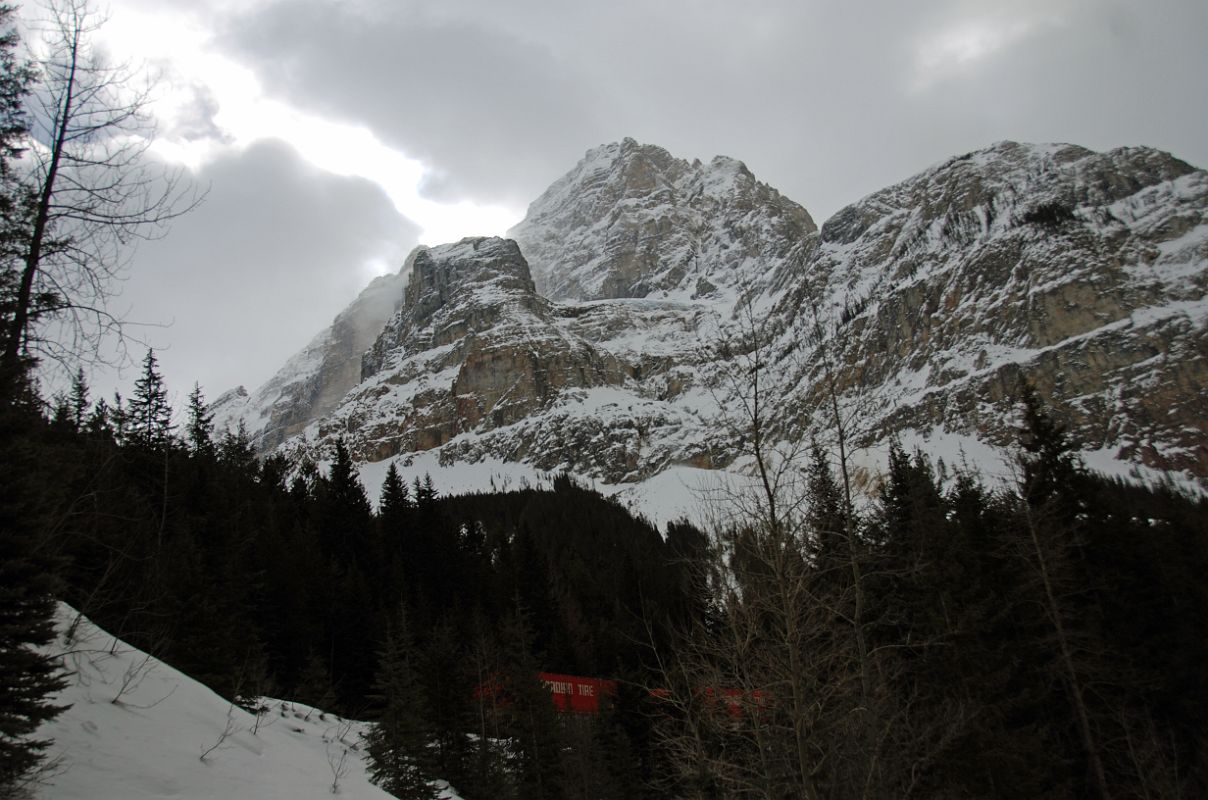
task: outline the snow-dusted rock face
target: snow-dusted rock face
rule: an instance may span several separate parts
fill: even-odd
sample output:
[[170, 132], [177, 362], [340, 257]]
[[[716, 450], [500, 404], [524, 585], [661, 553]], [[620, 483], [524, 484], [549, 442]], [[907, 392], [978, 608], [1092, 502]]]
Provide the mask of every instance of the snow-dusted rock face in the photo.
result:
[[741, 162], [720, 155], [707, 164], [676, 159], [661, 148], [626, 140], [590, 150], [578, 165], [531, 204], [525, 220], [509, 231], [527, 257], [539, 290], [552, 299], [584, 300], [644, 297], [689, 300], [719, 293], [732, 299], [741, 291], [760, 289], [769, 273], [784, 264], [795, 244], [816, 228], [805, 209], [756, 179]]
[[[567, 469], [612, 483], [642, 480], [673, 466], [726, 467], [744, 454], [741, 412], [753, 343], [760, 344], [762, 406], [772, 441], [804, 441], [833, 431], [831, 388], [855, 445], [872, 445], [896, 434], [945, 433], [1001, 444], [1014, 437], [1020, 377], [1027, 377], [1095, 460], [1175, 470], [1208, 486], [1204, 432], [1208, 418], [1208, 174], [1153, 149], [1133, 148], [1099, 154], [1073, 146], [1004, 143], [953, 159], [847, 207], [817, 230], [804, 210], [753, 178], [739, 162], [721, 157], [704, 166], [628, 140], [596, 149], [533, 204], [511, 239], [471, 239], [413, 253], [405, 295], [400, 276], [383, 304], [397, 309], [355, 353], [320, 340], [266, 386], [242, 402], [249, 427], [293, 450], [322, 458], [337, 434], [365, 461], [434, 450], [442, 464], [489, 459], [524, 462], [540, 470]], [[347, 384], [346, 394], [331, 406], [305, 398], [331, 396]]]
[[483, 432], [511, 425], [546, 409], [565, 391], [620, 384], [631, 371], [626, 364], [558, 324], [560, 310], [535, 293], [528, 266], [514, 241], [495, 238], [474, 238], [422, 251], [413, 259], [411, 278], [403, 303], [361, 361], [364, 380], [345, 397], [339, 408], [308, 433], [320, 443], [334, 435], [344, 435], [358, 456], [374, 461], [397, 453], [438, 448], [469, 430]]
[[[1027, 377], [1087, 450], [1108, 450], [1119, 460], [1208, 477], [1208, 334], [1208, 174], [1155, 149], [1127, 148], [1100, 154], [1069, 145], [1026, 145], [1007, 142], [947, 162], [840, 211], [825, 223], [807, 258], [807, 275], [781, 297], [778, 319], [789, 340], [804, 341], [820, 320], [826, 337], [797, 357], [797, 409], [823, 408], [826, 384], [821, 347], [829, 351], [838, 388], [867, 438], [877, 439], [899, 430], [940, 428], [1003, 443], [1012, 437], [1019, 378]], [[804, 419], [785, 413], [786, 427], [810, 429], [823, 425], [823, 414]]]
[[[382, 369], [389, 356], [401, 349], [414, 351], [442, 346], [473, 333], [488, 331], [501, 321], [500, 315], [517, 309], [527, 314], [542, 314], [546, 305], [536, 294], [527, 264], [515, 242], [502, 239], [470, 238], [434, 249], [420, 248], [410, 260], [411, 277], [399, 310], [386, 324], [362, 359], [360, 378], [368, 378]], [[437, 313], [441, 318], [433, 324]]]

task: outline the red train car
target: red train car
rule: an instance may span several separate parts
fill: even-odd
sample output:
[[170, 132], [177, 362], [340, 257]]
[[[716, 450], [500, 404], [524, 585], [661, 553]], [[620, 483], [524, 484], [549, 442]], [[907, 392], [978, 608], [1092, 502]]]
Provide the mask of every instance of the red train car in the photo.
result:
[[550, 692], [556, 708], [561, 712], [597, 714], [601, 711], [601, 698], [617, 696], [617, 682], [613, 680], [542, 672], [538, 674], [539, 679]]
[[[556, 710], [562, 713], [598, 714], [609, 707], [609, 699], [617, 697], [617, 680], [544, 672], [536, 675], [550, 695]], [[707, 707], [721, 710], [730, 717], [737, 718], [753, 709], [763, 713], [771, 709], [772, 699], [765, 691], [757, 690], [748, 693], [732, 688], [704, 687], [698, 690]], [[493, 677], [481, 685], [474, 692], [475, 699], [490, 699], [492, 703], [500, 707], [507, 707], [511, 702], [505, 688]], [[666, 689], [652, 689], [649, 694], [655, 699], [670, 700], [670, 692]]]

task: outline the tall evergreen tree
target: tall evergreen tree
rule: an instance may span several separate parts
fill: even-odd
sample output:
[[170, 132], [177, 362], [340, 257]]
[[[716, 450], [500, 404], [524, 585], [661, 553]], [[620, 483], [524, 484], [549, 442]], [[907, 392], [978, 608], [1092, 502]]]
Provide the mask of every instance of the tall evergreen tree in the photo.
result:
[[234, 473], [250, 477], [256, 474], [258, 470], [255, 451], [244, 422], [240, 420], [234, 432], [227, 430], [222, 437], [218, 446], [218, 455], [223, 464]]
[[52, 702], [51, 696], [64, 685], [53, 660], [36, 650], [53, 641], [56, 581], [48, 544], [42, 540], [44, 529], [43, 488], [37, 483], [37, 457], [30, 434], [39, 425], [31, 393], [22, 382], [0, 381], [0, 798], [12, 797], [25, 778], [37, 768], [50, 741], [31, 738], [39, 725], [64, 710]]
[[194, 454], [208, 456], [213, 454], [215, 447], [213, 439], [213, 415], [206, 406], [200, 385], [196, 383], [188, 399], [188, 410], [187, 435], [190, 446]]
[[116, 442], [120, 444], [127, 444], [130, 428], [130, 414], [126, 404], [120, 392], [115, 390], [109, 409], [109, 427]]
[[[27, 187], [13, 169], [13, 163], [23, 150], [28, 132], [25, 104], [34, 75], [32, 68], [18, 56], [19, 37], [14, 26], [15, 6], [5, 4], [0, 6], [0, 345], [7, 353], [12, 321], [19, 305], [20, 261], [26, 239], [25, 226], [29, 212]], [[4, 371], [14, 380], [18, 371], [19, 359], [3, 362]]]
[[359, 559], [363, 564], [368, 554], [367, 549], [372, 516], [371, 506], [363, 486], [360, 481], [350, 454], [342, 439], [337, 439], [334, 458], [326, 479], [320, 482], [318, 488], [320, 534], [324, 545], [332, 556], [344, 564]]
[[401, 529], [412, 506], [407, 484], [402, 480], [393, 461], [389, 466], [382, 485], [379, 503], [379, 518], [382, 524], [383, 532], [388, 541], [392, 541], [402, 533]]
[[73, 425], [77, 431], [83, 431], [87, 417], [89, 406], [89, 393], [83, 369], [79, 368], [73, 380], [70, 396], [70, 405]]
[[112, 436], [113, 432], [111, 424], [109, 403], [103, 397], [98, 399], [88, 416], [85, 428], [89, 434], [97, 436], [107, 435]]
[[807, 473], [807, 506], [805, 522], [809, 533], [810, 545], [818, 569], [828, 580], [843, 580], [849, 569], [854, 543], [849, 540], [849, 534], [853, 527], [850, 523], [851, 510], [846, 508], [842, 490], [834, 476], [827, 454], [818, 443], [813, 442]]
[[153, 351], [148, 349], [143, 361], [143, 368], [127, 407], [129, 416], [129, 432], [131, 443], [149, 449], [161, 449], [169, 443], [173, 426], [171, 421], [172, 411], [166, 388]]
[[36, 650], [52, 641], [56, 582], [45, 536], [43, 492], [37, 481], [38, 460], [31, 435], [40, 424], [29, 380], [25, 343], [18, 335], [14, 339], [12, 322], [29, 308], [21, 309], [19, 255], [24, 248], [23, 224], [27, 216], [25, 187], [10, 167], [22, 148], [28, 131], [23, 110], [34, 72], [19, 58], [14, 6], [0, 5], [0, 346], [6, 355], [0, 362], [0, 797], [14, 796], [19, 786], [40, 764], [49, 741], [30, 738], [39, 725], [63, 710], [52, 703], [51, 696], [64, 685], [53, 661]]
[[1112, 713], [1095, 702], [1106, 695], [1094, 685], [1101, 679], [1097, 674], [1106, 655], [1088, 644], [1101, 642], [1101, 611], [1094, 594], [1098, 576], [1086, 569], [1087, 533], [1082, 508], [1086, 505], [1080, 489], [1084, 483], [1083, 469], [1063, 428], [1045, 411], [1033, 388], [1025, 384], [1021, 389], [1024, 407], [1023, 451], [1020, 455], [1022, 479], [1019, 489], [1017, 548], [1031, 566], [1031, 581], [1024, 587], [1044, 616], [1052, 676], [1064, 684], [1064, 696], [1080, 747], [1073, 761], [1082, 761], [1086, 767], [1074, 779], [1085, 780], [1085, 794], [1106, 799], [1113, 796], [1107, 765], [1104, 725], [1097, 717]]
[[[373, 571], [373, 580], [390, 595], [396, 592], [401, 596], [403, 588], [408, 585], [404, 550], [410, 526], [411, 506], [407, 485], [401, 478], [395, 466], [391, 462], [382, 486], [378, 507], [376, 545], [380, 548]], [[395, 595], [383, 599], [387, 605], [394, 600]]]
[[374, 684], [375, 694], [370, 698], [379, 704], [376, 722], [365, 735], [372, 782], [401, 800], [434, 800], [438, 795], [430, 779], [431, 761], [428, 750], [431, 738], [430, 715], [423, 687], [420, 682], [413, 658], [414, 644], [409, 628], [405, 608], [400, 607], [395, 619], [387, 627], [384, 647], [380, 652], [379, 666]]

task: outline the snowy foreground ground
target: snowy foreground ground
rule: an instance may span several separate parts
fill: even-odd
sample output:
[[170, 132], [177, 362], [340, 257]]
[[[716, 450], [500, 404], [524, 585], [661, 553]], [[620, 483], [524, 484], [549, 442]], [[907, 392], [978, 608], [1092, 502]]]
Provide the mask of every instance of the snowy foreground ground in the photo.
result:
[[[50, 753], [56, 764], [33, 793], [40, 800], [138, 800], [150, 798], [301, 800], [334, 796], [359, 800], [391, 797], [368, 782], [360, 738], [364, 725], [285, 701], [265, 700], [269, 710], [259, 718], [233, 706], [201, 684], [81, 619], [70, 607], [60, 604], [58, 614], [59, 639], [46, 650], [62, 658], [69, 683], [56, 702], [72, 706], [38, 731], [38, 737], [54, 739]], [[457, 798], [446, 789], [443, 798]]]

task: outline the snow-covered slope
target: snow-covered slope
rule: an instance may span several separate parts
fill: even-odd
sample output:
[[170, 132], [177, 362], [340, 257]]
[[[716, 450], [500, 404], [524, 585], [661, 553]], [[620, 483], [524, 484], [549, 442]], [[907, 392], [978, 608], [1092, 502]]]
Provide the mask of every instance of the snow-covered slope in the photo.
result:
[[43, 800], [138, 800], [156, 798], [290, 800], [330, 798], [335, 790], [340, 797], [367, 800], [387, 800], [390, 796], [368, 782], [359, 739], [364, 725], [294, 703], [264, 699], [266, 710], [260, 718], [230, 704], [204, 686], [106, 633], [61, 604], [56, 622], [60, 637], [45, 650], [62, 660], [70, 684], [55, 701], [71, 706], [52, 722], [42, 725], [36, 736], [53, 739], [52, 767], [33, 793]]

